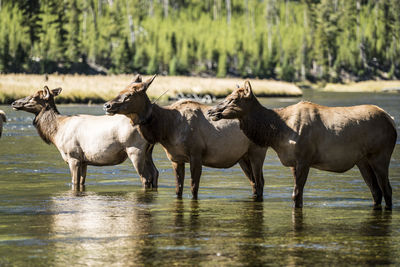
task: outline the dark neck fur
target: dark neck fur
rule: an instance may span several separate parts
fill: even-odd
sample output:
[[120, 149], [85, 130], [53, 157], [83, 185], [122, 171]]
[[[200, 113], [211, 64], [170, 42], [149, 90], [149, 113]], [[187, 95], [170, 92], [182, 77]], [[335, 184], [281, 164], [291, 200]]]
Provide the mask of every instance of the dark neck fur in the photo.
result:
[[156, 104], [152, 104], [152, 110], [147, 119], [143, 123], [139, 124], [139, 128], [142, 136], [146, 140], [151, 144], [160, 143], [165, 139], [165, 134], [168, 130], [167, 127], [171, 127], [170, 122], [165, 115], [167, 115], [168, 110], [159, 106]]
[[47, 105], [37, 114], [36, 115], [33, 124], [36, 128], [41, 138], [48, 144], [52, 143], [54, 137], [58, 130], [57, 115], [59, 115], [59, 113], [55, 105], [51, 106], [52, 105]]
[[278, 114], [273, 110], [268, 109], [264, 107], [255, 99], [256, 102], [253, 104], [251, 109], [243, 118], [239, 119], [240, 123], [240, 127], [247, 137], [254, 143], [260, 146], [264, 147], [273, 146], [275, 141], [278, 137], [280, 130], [278, 129], [282, 128], [282, 121]]

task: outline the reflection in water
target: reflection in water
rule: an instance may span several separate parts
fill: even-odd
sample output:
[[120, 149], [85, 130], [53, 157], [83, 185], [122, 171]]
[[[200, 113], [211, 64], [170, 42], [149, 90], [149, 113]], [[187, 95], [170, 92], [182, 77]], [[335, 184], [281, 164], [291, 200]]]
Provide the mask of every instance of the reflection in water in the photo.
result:
[[241, 228], [244, 232], [243, 243], [239, 245], [238, 251], [239, 253], [239, 259], [242, 264], [248, 266], [261, 266], [265, 264], [264, 259], [263, 259], [268, 252], [260, 244], [265, 244], [265, 235], [266, 228], [264, 224], [264, 206], [263, 202], [257, 201], [249, 201], [243, 203], [244, 207], [242, 208], [243, 214], [241, 214]]
[[299, 208], [293, 208], [292, 213], [293, 232], [295, 237], [300, 235], [304, 228], [303, 219], [303, 209]]
[[[174, 251], [185, 251], [185, 257], [189, 257], [195, 259], [199, 257], [199, 253], [200, 247], [198, 241], [201, 237], [200, 229], [199, 212], [200, 208], [198, 200], [190, 200], [190, 207], [188, 217], [190, 218], [184, 218], [187, 217], [185, 209], [185, 205], [188, 205], [188, 203], [181, 199], [177, 199], [174, 203], [174, 230], [171, 234], [171, 245], [164, 246], [164, 249]], [[177, 257], [180, 253], [177, 253]]]
[[383, 265], [394, 264], [393, 253], [395, 248], [391, 246], [390, 238], [391, 234], [391, 229], [390, 229], [392, 218], [392, 211], [388, 211], [374, 210], [368, 217], [365, 221], [361, 223], [360, 228], [360, 235], [365, 237], [364, 246], [367, 251], [369, 251], [369, 255], [366, 257], [364, 257], [366, 265]]
[[303, 247], [299, 246], [299, 244], [302, 244], [302, 240], [303, 232], [304, 232], [306, 228], [305, 227], [303, 213], [303, 209], [295, 208], [293, 208], [292, 213], [292, 223], [293, 235], [291, 239], [291, 241], [288, 246], [287, 263], [288, 266], [299, 266], [304, 264], [303, 260], [302, 262]]
[[147, 205], [153, 201], [155, 194], [141, 191], [130, 193], [112, 193], [98, 194], [91, 192], [72, 190], [67, 193], [53, 197], [50, 209], [54, 213], [51, 228], [52, 238], [55, 242], [54, 247], [55, 263], [63, 266], [67, 262], [71, 262], [70, 255], [74, 255], [73, 263], [91, 265], [119, 262], [129, 263], [134, 260], [135, 265], [146, 260], [149, 255], [155, 255], [153, 239], [147, 237], [152, 231], [152, 217]]
[[[293, 234], [290, 244], [288, 244], [287, 265], [292, 266], [303, 266], [308, 261], [314, 259], [314, 264], [318, 264], [319, 260], [323, 264], [324, 260], [329, 260], [330, 263], [336, 263], [339, 265], [355, 264], [366, 265], [386, 265], [395, 263], [393, 252], [397, 250], [391, 241], [392, 231], [390, 227], [392, 224], [392, 211], [373, 210], [371, 214], [362, 214], [363, 220], [357, 225], [348, 225], [346, 221], [341, 220], [337, 221], [326, 221], [323, 219], [316, 221], [309, 217], [304, 217], [302, 209], [294, 209], [292, 215]], [[308, 221], [307, 225], [304, 221]]]

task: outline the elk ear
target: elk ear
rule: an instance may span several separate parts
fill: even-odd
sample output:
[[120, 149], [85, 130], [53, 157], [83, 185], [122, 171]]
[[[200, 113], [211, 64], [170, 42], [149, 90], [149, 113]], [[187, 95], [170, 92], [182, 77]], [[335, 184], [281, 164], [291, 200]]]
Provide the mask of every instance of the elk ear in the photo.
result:
[[60, 88], [52, 89], [51, 92], [53, 95], [53, 96], [57, 96], [61, 93], [62, 89], [63, 88], [58, 87]]
[[50, 96], [50, 91], [48, 87], [46, 86], [44, 86], [43, 91], [43, 98], [44, 100], [48, 100]]
[[141, 83], [142, 82], [142, 78], [140, 74], [137, 74], [133, 79], [133, 81], [131, 82], [136, 83]]
[[143, 90], [147, 90], [150, 85], [154, 80], [156, 78], [157, 74], [154, 75], [145, 82], [144, 81], [144, 86]]
[[252, 88], [250, 82], [247, 80], [246, 79], [244, 86], [244, 92], [246, 97], [249, 97], [252, 93]]

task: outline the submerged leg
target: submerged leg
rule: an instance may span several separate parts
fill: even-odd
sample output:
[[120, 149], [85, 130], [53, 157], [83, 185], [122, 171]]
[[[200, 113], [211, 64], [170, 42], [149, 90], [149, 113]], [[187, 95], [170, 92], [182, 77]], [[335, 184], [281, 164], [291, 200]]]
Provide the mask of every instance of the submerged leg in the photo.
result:
[[185, 170], [185, 166], [184, 162], [172, 162], [172, 165], [174, 172], [176, 180], [176, 194], [180, 199], [182, 196], [183, 189], [184, 183]]
[[249, 180], [250, 183], [252, 187], [252, 191], [253, 195], [257, 195], [256, 194], [255, 180], [253, 176], [253, 171], [252, 171], [250, 162], [248, 158], [249, 157], [243, 157], [239, 162], [239, 164], [245, 175]]
[[80, 180], [80, 184], [83, 185], [85, 184], [85, 181], [87, 173], [87, 164], [83, 164], [81, 165]]
[[159, 173], [153, 161], [152, 156], [154, 145], [149, 145], [149, 146], [146, 150], [146, 168], [150, 174], [151, 185], [153, 189], [154, 189], [158, 187], [158, 179]]
[[384, 199], [385, 199], [386, 209], [392, 209], [392, 189], [389, 181], [388, 174], [389, 170], [390, 156], [386, 156], [381, 154], [382, 155], [374, 155], [367, 159], [374, 172], [380, 189], [381, 189]]
[[197, 199], [198, 197], [198, 192], [200, 179], [202, 171], [202, 161], [200, 157], [196, 156], [191, 156], [190, 161], [191, 181], [191, 185], [192, 197], [193, 199]]
[[292, 198], [294, 202], [294, 207], [297, 208], [302, 208], [303, 204], [303, 190], [308, 176], [309, 170], [309, 166], [305, 164], [303, 164], [297, 163], [296, 167], [291, 168], [293, 173], [294, 179], [294, 187], [293, 191]]
[[68, 162], [69, 168], [70, 168], [70, 172], [72, 177], [72, 183], [73, 185], [78, 186], [80, 182], [81, 172], [81, 164], [78, 160], [74, 159], [70, 159]]
[[249, 157], [250, 162], [253, 176], [254, 178], [256, 193], [256, 195], [258, 199], [262, 199], [263, 195], [264, 182], [263, 171], [263, 166], [265, 155], [264, 157], [256, 154], [250, 154]]
[[378, 210], [381, 206], [382, 198], [382, 192], [380, 188], [376, 177], [374, 172], [372, 168], [366, 159], [363, 159], [363, 160], [357, 163], [357, 167], [358, 167], [363, 178], [365, 182], [370, 189], [374, 202], [374, 208]]

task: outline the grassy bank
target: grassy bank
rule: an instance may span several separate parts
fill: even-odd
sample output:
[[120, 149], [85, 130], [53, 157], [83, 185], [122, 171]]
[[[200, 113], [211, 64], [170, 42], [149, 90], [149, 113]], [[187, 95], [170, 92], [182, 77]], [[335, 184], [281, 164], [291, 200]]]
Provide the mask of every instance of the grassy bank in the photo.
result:
[[[14, 100], [31, 94], [47, 85], [51, 88], [59, 87], [63, 87], [63, 92], [58, 98], [58, 102], [71, 103], [85, 103], [90, 102], [99, 103], [110, 99], [114, 97], [132, 81], [133, 75], [99, 76], [67, 75], [48, 75], [48, 80], [45, 82], [45, 76], [41, 75], [7, 74], [9, 75], [0, 75], [0, 103], [10, 103]], [[224, 97], [236, 88], [236, 84], [243, 85], [244, 80], [239, 78], [228, 78], [224, 79], [216, 78], [184, 77], [180, 76], [158, 76], [148, 91], [149, 96], [154, 99], [158, 97], [168, 89], [168, 92], [164, 95], [164, 99], [175, 97], [179, 93], [212, 94], [217, 97]], [[251, 80], [255, 93], [260, 96], [297, 96], [302, 94], [301, 90], [295, 85], [290, 83], [277, 81], [263, 80]], [[150, 76], [144, 76], [145, 79]]]
[[400, 93], [400, 81], [366, 81], [362, 82], [345, 84], [328, 84], [322, 89], [323, 91], [336, 92], [396, 92]]

